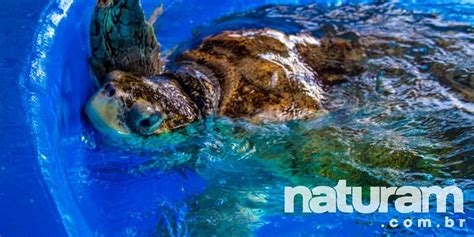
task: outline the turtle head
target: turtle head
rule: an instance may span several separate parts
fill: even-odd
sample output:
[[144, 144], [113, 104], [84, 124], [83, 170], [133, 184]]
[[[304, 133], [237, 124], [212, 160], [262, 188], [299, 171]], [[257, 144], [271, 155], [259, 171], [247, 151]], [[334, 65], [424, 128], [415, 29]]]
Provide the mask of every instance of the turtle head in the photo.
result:
[[107, 134], [112, 134], [126, 136], [130, 135], [147, 136], [155, 135], [183, 127], [200, 118], [199, 110], [195, 104], [183, 91], [177, 81], [167, 76], [160, 76], [149, 78], [137, 77], [131, 74], [119, 71], [114, 71], [107, 76], [106, 82], [98, 92], [91, 98], [86, 107], [86, 113], [93, 126], [101, 132]]

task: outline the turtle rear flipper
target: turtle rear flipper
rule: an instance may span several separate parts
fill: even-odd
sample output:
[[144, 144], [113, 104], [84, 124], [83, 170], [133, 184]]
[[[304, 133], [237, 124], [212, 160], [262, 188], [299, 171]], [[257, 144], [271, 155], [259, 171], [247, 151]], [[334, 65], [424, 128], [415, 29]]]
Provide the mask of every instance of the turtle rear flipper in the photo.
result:
[[160, 46], [156, 38], [153, 27], [146, 19], [141, 5], [140, 0], [99, 0], [96, 6], [92, 21], [90, 33], [91, 39], [91, 56], [90, 63], [95, 75], [102, 85], [107, 74], [115, 70], [119, 70], [135, 74], [135, 75], [148, 77], [158, 75], [161, 71], [162, 67], [162, 63], [160, 59]]

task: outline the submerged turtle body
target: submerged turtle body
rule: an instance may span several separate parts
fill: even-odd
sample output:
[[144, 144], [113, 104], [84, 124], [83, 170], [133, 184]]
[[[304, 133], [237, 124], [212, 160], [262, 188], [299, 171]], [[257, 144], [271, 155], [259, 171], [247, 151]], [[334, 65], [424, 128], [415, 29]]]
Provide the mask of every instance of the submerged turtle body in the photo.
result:
[[[244, 118], [254, 121], [284, 121], [307, 118], [322, 108], [320, 103], [324, 96], [323, 86], [344, 81], [344, 76], [360, 70], [354, 66], [356, 61], [360, 61], [362, 54], [347, 41], [324, 39], [320, 41], [306, 34], [294, 35], [287, 35], [281, 32], [269, 29], [261, 30], [230, 31], [206, 38], [198, 48], [188, 51], [178, 57], [175, 63], [181, 71], [188, 71], [189, 76], [183, 78], [196, 77], [196, 71], [208, 78], [215, 77], [220, 86], [219, 90], [221, 94], [217, 106], [216, 114], [236, 118]], [[182, 73], [174, 73], [185, 89], [188, 84], [194, 84], [183, 79]], [[191, 63], [199, 66], [183, 69], [178, 65]], [[193, 95], [195, 88], [186, 90], [188, 94]]]
[[144, 13], [139, 0], [98, 0], [93, 17], [90, 30], [90, 38], [92, 55], [90, 59], [91, 66], [96, 77], [102, 83], [106, 75], [115, 70], [122, 70], [140, 76], [153, 76], [159, 74], [162, 69], [162, 64], [160, 58], [160, 46], [157, 41], [153, 27], [150, 23], [146, 21]]

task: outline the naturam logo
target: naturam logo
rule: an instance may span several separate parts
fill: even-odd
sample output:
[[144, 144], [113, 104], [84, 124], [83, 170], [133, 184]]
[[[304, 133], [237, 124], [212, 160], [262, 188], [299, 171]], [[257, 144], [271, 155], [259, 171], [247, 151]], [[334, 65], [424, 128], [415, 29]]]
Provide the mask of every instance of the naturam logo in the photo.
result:
[[[416, 187], [412, 186], [394, 187], [370, 187], [370, 200], [368, 204], [364, 204], [362, 200], [362, 187], [346, 187], [346, 180], [340, 180], [334, 188], [326, 186], [319, 186], [312, 189], [303, 186], [293, 187], [285, 187], [285, 198], [284, 209], [285, 213], [294, 213], [295, 198], [300, 195], [302, 199], [302, 213], [334, 213], [338, 211], [346, 213], [353, 213], [354, 210], [360, 213], [373, 213], [378, 211], [380, 213], [388, 213], [388, 208], [389, 198], [393, 196], [395, 199], [394, 205], [396, 210], [400, 213], [428, 213], [430, 210], [430, 197], [436, 197], [436, 211], [439, 213], [446, 213], [447, 196], [452, 195], [454, 202], [454, 213], [464, 213], [463, 204], [464, 200], [462, 190], [455, 186], [450, 186], [443, 188], [437, 186], [427, 187]], [[352, 195], [352, 205], [347, 204], [347, 196]]]

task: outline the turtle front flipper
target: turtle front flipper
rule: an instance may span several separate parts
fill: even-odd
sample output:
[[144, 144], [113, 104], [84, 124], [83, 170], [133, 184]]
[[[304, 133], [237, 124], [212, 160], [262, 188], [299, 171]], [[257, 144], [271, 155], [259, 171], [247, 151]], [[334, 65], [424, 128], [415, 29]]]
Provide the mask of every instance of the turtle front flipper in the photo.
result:
[[94, 73], [101, 84], [103, 84], [107, 74], [115, 70], [119, 70], [131, 73], [137, 76], [143, 76], [148, 77], [158, 75], [162, 69], [162, 63], [160, 59], [160, 46], [156, 38], [153, 27], [146, 19], [141, 5], [140, 0], [98, 0], [92, 20], [90, 33], [91, 39], [91, 57], [90, 62]]
[[149, 24], [154, 25], [159, 16], [161, 16], [162, 15], [164, 11], [164, 7], [162, 3], [161, 5], [154, 10], [152, 14], [148, 20], [148, 22]]

